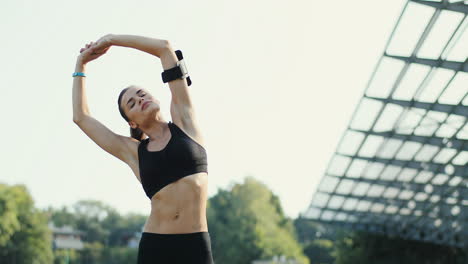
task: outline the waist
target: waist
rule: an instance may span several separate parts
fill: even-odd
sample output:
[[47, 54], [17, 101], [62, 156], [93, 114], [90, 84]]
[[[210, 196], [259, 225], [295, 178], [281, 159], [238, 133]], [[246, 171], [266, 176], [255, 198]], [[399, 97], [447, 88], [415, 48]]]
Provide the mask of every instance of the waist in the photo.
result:
[[208, 228], [206, 216], [206, 211], [192, 212], [185, 212], [182, 210], [176, 214], [170, 215], [161, 215], [158, 211], [153, 211], [148, 218], [146, 223], [143, 229], [143, 232], [159, 234], [183, 234], [203, 232], [208, 232]]
[[151, 212], [147, 220], [144, 230], [153, 233], [189, 233], [207, 231], [206, 209], [207, 197], [208, 175], [205, 173], [199, 173], [181, 179], [166, 186], [153, 196], [151, 200]]

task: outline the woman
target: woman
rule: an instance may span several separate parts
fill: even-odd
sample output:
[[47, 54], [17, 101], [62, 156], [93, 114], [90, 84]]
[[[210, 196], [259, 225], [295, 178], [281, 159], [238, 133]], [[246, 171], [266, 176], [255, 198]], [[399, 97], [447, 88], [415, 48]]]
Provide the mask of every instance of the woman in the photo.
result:
[[138, 36], [109, 34], [101, 38], [97, 42], [88, 44], [80, 50], [80, 54], [77, 59], [73, 83], [73, 120], [96, 144], [109, 153], [126, 163], [132, 170], [142, 185], [145, 192], [151, 201], [151, 212], [145, 224], [139, 246], [138, 263], [213, 263], [210, 239], [206, 217], [207, 189], [207, 160], [202, 135], [195, 119], [193, 107], [186, 80], [182, 78], [174, 79], [168, 82], [172, 97], [170, 109], [172, 122], [166, 122], [160, 111], [160, 103], [145, 89], [135, 86], [130, 86], [122, 90], [118, 99], [119, 111], [130, 127], [132, 137], [123, 136], [114, 133], [90, 115], [85, 94], [85, 68], [87, 63], [105, 54], [111, 46], [119, 46], [133, 48], [159, 57], [165, 71], [177, 66], [178, 58], [168, 41]]

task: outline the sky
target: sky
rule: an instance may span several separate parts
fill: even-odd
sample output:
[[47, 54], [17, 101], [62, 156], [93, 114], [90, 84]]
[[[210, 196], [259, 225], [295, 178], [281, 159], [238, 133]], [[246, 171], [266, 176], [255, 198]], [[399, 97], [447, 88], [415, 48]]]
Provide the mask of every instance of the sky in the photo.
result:
[[[4, 141], [0, 157], [0, 183], [25, 184], [38, 208], [69, 206], [82, 199], [98, 199], [124, 213], [150, 214], [150, 202], [130, 168], [124, 163], [101, 149], [72, 122], [72, 74], [80, 48], [108, 33], [139, 35], [169, 40], [174, 48], [182, 50], [193, 83], [190, 87], [200, 128], [204, 136], [209, 165], [209, 197], [251, 176], [267, 185], [279, 197], [286, 216], [294, 218], [306, 210], [358, 102], [406, 1], [401, 0], [323, 1], [298, 0], [284, 1], [270, 0], [246, 1], [205, 0], [195, 1], [58, 1], [6, 0], [0, 10], [0, 30], [3, 34], [0, 67], [2, 85], [0, 110], [3, 116], [0, 134]], [[128, 125], [118, 113], [117, 98], [120, 90], [131, 84], [140, 85], [161, 101], [163, 116], [169, 121], [170, 92], [167, 84], [163, 84], [160, 75], [162, 68], [158, 58], [136, 50], [113, 46], [105, 55], [87, 65], [86, 92], [91, 115], [117, 134], [129, 135]]]

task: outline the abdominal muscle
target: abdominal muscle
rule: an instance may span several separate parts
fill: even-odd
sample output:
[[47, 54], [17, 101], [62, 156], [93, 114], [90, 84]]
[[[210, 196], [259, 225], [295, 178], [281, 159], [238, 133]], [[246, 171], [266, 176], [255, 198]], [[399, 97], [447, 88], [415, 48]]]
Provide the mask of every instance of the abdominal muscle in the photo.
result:
[[207, 197], [208, 175], [204, 172], [190, 175], [183, 178], [166, 186], [156, 193], [151, 200], [151, 212], [145, 224], [143, 231], [152, 233], [171, 234], [191, 233], [200, 232], [208, 232], [206, 213]]

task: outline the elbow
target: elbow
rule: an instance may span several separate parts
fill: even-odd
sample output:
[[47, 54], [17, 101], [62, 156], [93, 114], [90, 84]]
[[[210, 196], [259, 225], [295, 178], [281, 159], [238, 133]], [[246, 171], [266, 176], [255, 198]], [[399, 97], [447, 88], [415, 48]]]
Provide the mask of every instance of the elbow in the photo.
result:
[[174, 52], [170, 42], [167, 40], [162, 40], [162, 44], [161, 42], [160, 44], [157, 56], [163, 60], [168, 60], [166, 59], [172, 57]]
[[73, 122], [78, 125], [80, 123], [80, 119], [76, 118], [73, 118]]
[[72, 119], [75, 124], [79, 125], [83, 120], [84, 118], [85, 120], [86, 115], [83, 115], [79, 116], [73, 116], [73, 119]]
[[163, 47], [166, 49], [170, 49], [171, 47], [171, 43], [167, 40], [163, 40]]
[[169, 51], [169, 53], [173, 52], [173, 50], [172, 43], [168, 40], [163, 40], [162, 47], [163, 53], [168, 53]]

